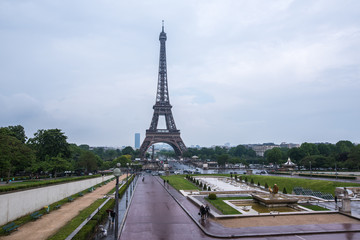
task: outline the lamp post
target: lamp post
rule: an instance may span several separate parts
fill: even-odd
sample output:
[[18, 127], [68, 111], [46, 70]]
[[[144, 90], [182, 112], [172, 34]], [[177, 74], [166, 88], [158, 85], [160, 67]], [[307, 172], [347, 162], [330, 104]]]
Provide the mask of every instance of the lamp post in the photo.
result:
[[127, 176], [126, 187], [127, 185], [126, 192], [126, 209], [128, 206], [128, 192], [129, 188], [128, 190], [129, 184], [128, 174], [129, 172], [129, 163], [125, 163], [127, 164]]
[[310, 177], [312, 177], [312, 173], [311, 164], [311, 160], [310, 162]]
[[119, 205], [118, 201], [119, 201], [118, 197], [118, 193], [119, 177], [121, 174], [121, 170], [119, 169], [120, 165], [120, 163], [117, 163], [117, 168], [114, 169], [113, 173], [116, 178], [116, 184], [115, 201], [115, 213], [116, 211], [115, 220], [115, 232], [114, 239], [117, 240], [118, 234], [118, 226], [119, 218], [118, 213], [119, 209]]

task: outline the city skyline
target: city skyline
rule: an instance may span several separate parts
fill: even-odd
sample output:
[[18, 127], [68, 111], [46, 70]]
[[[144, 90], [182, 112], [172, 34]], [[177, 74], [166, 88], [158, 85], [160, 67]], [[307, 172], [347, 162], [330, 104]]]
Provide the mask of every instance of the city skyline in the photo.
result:
[[234, 144], [281, 143], [326, 142], [335, 143], [341, 140], [348, 140], [355, 143], [360, 143], [360, 127], [357, 121], [360, 117], [360, 65], [360, 2], [353, 0], [344, 4], [339, 1], [305, 1], [293, 0], [263, 1], [211, 1], [166, 3], [162, 1], [134, 2], [123, 2], [109, 1], [100, 4], [92, 1], [25, 1], [4, 1], [0, 3], [0, 28], [2, 35], [0, 42], [0, 85], [0, 126], [23, 125], [29, 138], [39, 129], [60, 128], [72, 143], [94, 146], [133, 146], [135, 132], [144, 136], [153, 112], [152, 107], [155, 103], [159, 52], [158, 34], [161, 30], [161, 20], [165, 20], [165, 30], [167, 34], [167, 58], [170, 100], [176, 124], [186, 145], [212, 146], [230, 142]]

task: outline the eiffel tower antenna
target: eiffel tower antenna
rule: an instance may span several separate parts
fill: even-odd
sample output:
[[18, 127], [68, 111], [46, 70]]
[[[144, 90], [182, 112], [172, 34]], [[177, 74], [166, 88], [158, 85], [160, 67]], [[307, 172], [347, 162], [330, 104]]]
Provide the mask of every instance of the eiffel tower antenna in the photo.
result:
[[[146, 136], [140, 148], [141, 156], [144, 160], [146, 152], [150, 146], [156, 143], [166, 143], [170, 145], [178, 156], [182, 156], [187, 149], [185, 145], [180, 136], [180, 130], [177, 129], [175, 123], [171, 110], [172, 106], [170, 104], [168, 86], [167, 70], [166, 55], [166, 44], [167, 36], [164, 30], [164, 20], [162, 20], [162, 31], [159, 36], [160, 46], [159, 68], [156, 101], [153, 107], [154, 111], [151, 123], [149, 128], [146, 132]], [[166, 129], [158, 129], [159, 116], [165, 117]]]

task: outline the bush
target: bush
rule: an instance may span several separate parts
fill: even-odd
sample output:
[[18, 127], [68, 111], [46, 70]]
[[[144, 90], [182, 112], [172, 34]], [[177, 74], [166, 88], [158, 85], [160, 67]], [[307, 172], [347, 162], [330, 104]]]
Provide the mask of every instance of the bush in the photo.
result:
[[265, 184], [266, 185], [264, 185], [267, 190], [269, 187], [266, 181]]
[[204, 184], [203, 189], [206, 190], [207, 188], [206, 184]]
[[196, 180], [196, 185], [199, 185], [199, 180]]
[[246, 176], [245, 178], [245, 182], [247, 183], [248, 182], [248, 178]]
[[208, 187], [208, 191], [211, 191], [211, 189], [209, 185]]
[[260, 182], [257, 183], [258, 187], [260, 187]]
[[282, 194], [287, 194], [287, 191], [285, 187], [284, 187], [282, 192], [284, 193]]
[[244, 180], [243, 179], [241, 175], [239, 178], [240, 178], [240, 181]]
[[210, 193], [208, 196], [209, 199], [212, 200], [216, 200], [217, 198], [216, 194], [214, 193]]
[[254, 184], [254, 181], [251, 177], [251, 184]]

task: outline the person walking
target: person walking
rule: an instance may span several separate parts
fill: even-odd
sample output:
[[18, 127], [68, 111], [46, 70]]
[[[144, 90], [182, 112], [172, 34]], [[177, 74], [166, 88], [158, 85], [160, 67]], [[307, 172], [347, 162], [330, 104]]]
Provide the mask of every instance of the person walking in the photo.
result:
[[206, 204], [205, 209], [206, 215], [205, 213], [206, 217], [204, 218], [208, 218], [210, 215], [210, 208], [208, 204]]
[[203, 204], [202, 206], [201, 204], [200, 208], [200, 212], [201, 220], [205, 220], [206, 214], [206, 210]]

